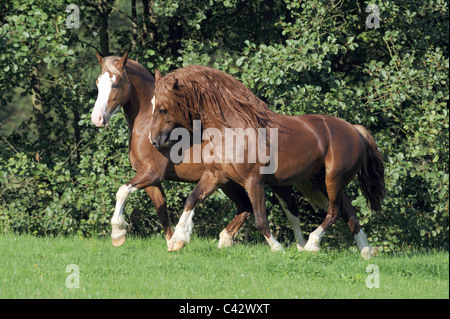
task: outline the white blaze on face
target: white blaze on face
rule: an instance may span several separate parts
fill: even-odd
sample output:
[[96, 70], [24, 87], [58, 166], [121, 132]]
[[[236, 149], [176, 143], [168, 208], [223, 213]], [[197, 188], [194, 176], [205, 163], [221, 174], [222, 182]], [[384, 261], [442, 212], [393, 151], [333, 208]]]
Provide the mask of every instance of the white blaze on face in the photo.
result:
[[94, 124], [99, 127], [104, 125], [103, 121], [105, 121], [103, 117], [107, 107], [107, 104], [112, 87], [113, 84], [116, 80], [116, 74], [111, 77], [109, 72], [105, 72], [98, 77], [98, 84], [97, 82], [98, 90], [98, 96], [93, 110], [91, 115], [91, 119]]
[[152, 105], [153, 105], [152, 114], [153, 115], [156, 109], [156, 98], [154, 94], [153, 97], [151, 101]]
[[[153, 109], [152, 110], [152, 117], [156, 109], [156, 98], [154, 94], [153, 97], [151, 101]], [[149, 132], [149, 138], [151, 144], [152, 142], [151, 129]]]

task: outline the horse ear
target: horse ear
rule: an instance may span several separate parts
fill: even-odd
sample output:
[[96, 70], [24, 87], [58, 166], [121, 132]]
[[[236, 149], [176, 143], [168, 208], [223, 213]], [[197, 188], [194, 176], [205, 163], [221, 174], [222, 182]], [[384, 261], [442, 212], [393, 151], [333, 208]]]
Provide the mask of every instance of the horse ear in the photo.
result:
[[128, 51], [126, 51], [124, 55], [117, 63], [117, 68], [120, 70], [122, 70], [125, 65], [127, 61], [128, 55]]
[[96, 51], [96, 56], [100, 65], [102, 65], [103, 61], [103, 57], [97, 52]]
[[180, 88], [180, 84], [178, 78], [174, 78], [174, 81], [172, 87], [174, 89], [178, 89]]
[[156, 69], [155, 70], [155, 80], [158, 81], [163, 77], [161, 73]]

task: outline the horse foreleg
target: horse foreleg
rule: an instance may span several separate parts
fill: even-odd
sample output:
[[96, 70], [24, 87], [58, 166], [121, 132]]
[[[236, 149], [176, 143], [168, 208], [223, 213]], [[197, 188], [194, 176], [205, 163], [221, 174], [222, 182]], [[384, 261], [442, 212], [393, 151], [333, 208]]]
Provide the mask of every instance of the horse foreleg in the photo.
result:
[[202, 176], [199, 182], [186, 200], [183, 212], [177, 225], [174, 233], [168, 244], [168, 251], [175, 251], [184, 247], [184, 245], [190, 241], [190, 237], [192, 233], [194, 210], [197, 203], [207, 197], [217, 189], [219, 185], [219, 181], [213, 176], [206, 171]]
[[264, 183], [251, 181], [249, 185], [246, 187], [252, 204], [255, 216], [255, 224], [258, 229], [264, 236], [270, 247], [272, 251], [279, 251], [283, 249], [280, 243], [275, 239], [270, 230], [266, 209], [265, 202]]
[[125, 205], [125, 202], [129, 194], [140, 189], [155, 185], [159, 185], [162, 179], [158, 171], [150, 168], [145, 169], [141, 169], [137, 175], [127, 183], [120, 187], [116, 194], [116, 204], [114, 214], [111, 220], [112, 230], [111, 237], [113, 246], [117, 247], [125, 243], [128, 224], [123, 217], [123, 209]]
[[116, 204], [114, 214], [111, 221], [112, 229], [111, 237], [112, 241], [112, 245], [116, 247], [121, 246], [125, 242], [126, 238], [126, 229], [128, 226], [128, 224], [123, 217], [123, 210], [127, 196], [138, 189], [129, 184], [125, 184], [120, 187], [116, 194]]

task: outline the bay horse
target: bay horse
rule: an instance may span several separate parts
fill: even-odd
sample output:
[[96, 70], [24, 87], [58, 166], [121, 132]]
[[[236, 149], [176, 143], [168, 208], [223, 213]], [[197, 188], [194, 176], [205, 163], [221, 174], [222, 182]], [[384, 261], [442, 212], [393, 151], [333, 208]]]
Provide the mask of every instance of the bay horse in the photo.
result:
[[[170, 160], [168, 155], [157, 151], [149, 141], [148, 136], [150, 129], [147, 121], [151, 118], [154, 107], [152, 102], [155, 86], [155, 79], [142, 65], [128, 58], [128, 51], [121, 57], [112, 56], [103, 58], [96, 52], [96, 56], [101, 67], [101, 73], [96, 81], [98, 89], [98, 96], [91, 114], [91, 120], [99, 128], [107, 125], [111, 116], [122, 106], [124, 111], [129, 130], [128, 151], [131, 165], [137, 173], [132, 179], [120, 187], [116, 195], [116, 202], [114, 214], [111, 221], [112, 229], [111, 237], [113, 246], [119, 246], [123, 244], [126, 238], [127, 224], [122, 214], [126, 199], [130, 193], [141, 189], [145, 190], [153, 202], [168, 243], [172, 236], [173, 232], [167, 212], [167, 206], [164, 192], [161, 182], [165, 179], [193, 183], [199, 181], [206, 170], [202, 163], [195, 163], [174, 165]], [[252, 212], [252, 206], [244, 188], [231, 181], [218, 185], [222, 190], [237, 206], [237, 215], [224, 230], [220, 233], [219, 248], [232, 245], [239, 229]], [[279, 199], [293, 227], [300, 248], [306, 244], [302, 234], [293, 199], [290, 194], [291, 189], [286, 187], [274, 188], [274, 192]], [[192, 221], [188, 227], [192, 231]], [[184, 241], [189, 241], [189, 237], [185, 237]], [[181, 247], [171, 247], [177, 249]]]
[[[281, 246], [273, 236], [270, 230], [265, 205], [264, 185], [278, 186], [297, 185], [304, 196], [317, 206], [327, 210], [326, 218], [320, 226], [309, 235], [308, 241], [303, 248], [308, 251], [319, 251], [321, 238], [340, 215], [345, 220], [354, 236], [358, 248], [362, 257], [367, 258], [376, 254], [376, 249], [370, 246], [356, 216], [356, 210], [344, 192], [345, 188], [357, 174], [362, 192], [373, 211], [380, 211], [385, 189], [383, 156], [378, 149], [373, 138], [363, 126], [353, 125], [337, 117], [311, 114], [296, 116], [281, 115], [272, 111], [244, 85], [237, 80], [218, 70], [202, 66], [189, 66], [173, 71], [164, 77], [156, 70], [155, 107], [150, 123], [151, 128], [149, 138], [154, 146], [162, 152], [171, 144], [170, 137], [174, 129], [184, 128], [189, 132], [193, 131], [192, 122], [200, 120], [204, 130], [211, 129], [226, 136], [226, 130], [230, 128], [272, 128], [278, 137], [274, 141], [265, 139], [266, 146], [274, 148], [277, 156], [271, 157], [270, 162], [276, 162], [276, 171], [266, 174], [261, 172], [268, 164], [263, 162], [209, 161], [204, 163], [207, 170], [185, 203], [184, 212], [178, 224], [182, 226], [192, 218], [194, 208], [199, 198], [217, 188], [219, 184], [232, 180], [244, 187], [247, 191], [253, 208], [257, 228], [263, 234], [273, 251], [280, 250]], [[176, 230], [170, 242], [182, 241]], [[251, 145], [245, 145], [246, 157], [252, 155], [247, 152]], [[215, 138], [210, 143], [217, 143], [220, 138]]]

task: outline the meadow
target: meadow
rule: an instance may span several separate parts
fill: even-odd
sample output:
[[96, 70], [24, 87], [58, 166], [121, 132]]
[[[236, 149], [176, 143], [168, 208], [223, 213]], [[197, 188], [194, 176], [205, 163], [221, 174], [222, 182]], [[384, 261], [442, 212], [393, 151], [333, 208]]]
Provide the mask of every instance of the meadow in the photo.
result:
[[[409, 252], [398, 254], [384, 254], [369, 260], [364, 260], [356, 253], [349, 250], [324, 250], [317, 253], [298, 252], [294, 246], [286, 248], [284, 252], [272, 253], [266, 243], [243, 244], [221, 250], [217, 249], [217, 239], [194, 238], [182, 251], [167, 254], [165, 240], [161, 237], [139, 238], [129, 237], [123, 246], [116, 248], [112, 247], [109, 239], [97, 238], [88, 239], [76, 237], [36, 237], [29, 235], [0, 235], [0, 298], [85, 298], [89, 299], [104, 298], [214, 298], [240, 299], [252, 298], [261, 299], [284, 298], [288, 299], [321, 298], [369, 299], [376, 298], [390, 299], [395, 298], [449, 298], [449, 255], [447, 251]], [[376, 267], [379, 271], [378, 281], [379, 288], [374, 287], [373, 271]]]

